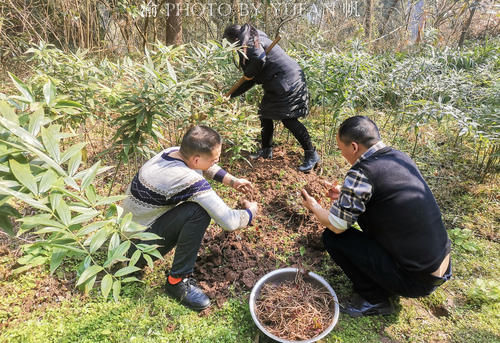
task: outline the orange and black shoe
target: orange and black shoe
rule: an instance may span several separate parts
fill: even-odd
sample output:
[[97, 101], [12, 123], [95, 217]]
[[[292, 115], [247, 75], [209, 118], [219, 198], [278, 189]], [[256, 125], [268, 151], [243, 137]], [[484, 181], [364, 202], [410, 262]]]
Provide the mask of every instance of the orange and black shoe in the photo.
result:
[[182, 304], [191, 309], [199, 311], [209, 307], [211, 305], [210, 300], [196, 284], [196, 281], [192, 278], [188, 277], [184, 278], [177, 278], [169, 276], [166, 283], [165, 288], [166, 293], [173, 298], [179, 300]]

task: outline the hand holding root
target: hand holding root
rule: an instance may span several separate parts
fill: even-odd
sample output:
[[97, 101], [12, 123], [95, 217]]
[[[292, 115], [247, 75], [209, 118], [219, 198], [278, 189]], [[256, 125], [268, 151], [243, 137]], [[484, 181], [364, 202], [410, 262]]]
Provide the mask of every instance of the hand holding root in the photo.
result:
[[335, 181], [332, 183], [331, 183], [327, 181], [323, 181], [324, 186], [327, 188], [326, 196], [332, 200], [333, 201], [338, 199], [340, 194], [341, 189], [341, 185], [338, 185], [337, 181]]
[[237, 190], [243, 193], [247, 194], [253, 190], [253, 186], [251, 182], [245, 179], [242, 179], [234, 178], [234, 180], [232, 183], [232, 187]]
[[257, 202], [252, 202], [245, 199], [243, 200], [242, 201], [243, 207], [250, 210], [255, 217], [258, 213], [258, 206]]
[[304, 189], [301, 190], [301, 195], [303, 200], [302, 202], [303, 206], [312, 211], [319, 206], [319, 205], [315, 198], [309, 195], [309, 193]]

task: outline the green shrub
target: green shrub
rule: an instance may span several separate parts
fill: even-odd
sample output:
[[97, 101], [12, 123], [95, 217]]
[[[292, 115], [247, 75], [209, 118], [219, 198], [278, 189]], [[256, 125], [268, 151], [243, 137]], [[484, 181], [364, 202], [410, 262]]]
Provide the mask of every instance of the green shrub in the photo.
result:
[[[134, 243], [133, 239], [147, 240], [158, 239], [156, 235], [144, 232], [146, 228], [133, 223], [131, 214], [122, 216], [123, 210], [114, 203], [124, 196], [102, 197], [93, 184], [96, 176], [109, 168], [100, 166], [100, 161], [86, 169], [82, 169], [82, 153], [85, 143], [66, 144], [66, 140], [74, 135], [62, 131], [62, 126], [55, 123], [58, 102], [55, 89], [50, 81], [45, 86], [45, 103], [37, 102], [30, 88], [12, 75], [13, 82], [23, 95], [9, 98], [9, 102], [0, 101], [0, 179], [1, 211], [16, 218], [20, 225], [17, 235], [29, 234], [32, 242], [23, 246], [24, 255], [17, 262], [23, 265], [14, 272], [21, 272], [34, 266], [45, 264], [49, 265], [51, 274], [59, 267], [66, 257], [78, 261], [76, 286], [82, 286], [86, 293], [91, 290], [98, 276], [102, 276], [101, 285], [102, 294], [106, 298], [111, 291], [116, 300], [119, 296], [122, 283], [139, 281], [130, 274], [140, 269], [134, 265], [142, 255], [152, 265], [151, 255], [162, 259], [155, 246]], [[129, 258], [125, 255], [133, 244], [139, 249]], [[28, 206], [22, 216], [13, 208]], [[12, 235], [14, 231], [11, 224], [3, 230]], [[119, 263], [126, 263], [116, 270]]]

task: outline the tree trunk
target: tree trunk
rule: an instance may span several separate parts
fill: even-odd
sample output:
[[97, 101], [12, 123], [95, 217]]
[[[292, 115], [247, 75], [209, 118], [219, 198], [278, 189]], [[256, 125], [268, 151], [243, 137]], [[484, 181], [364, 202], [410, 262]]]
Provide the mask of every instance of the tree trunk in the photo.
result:
[[458, 46], [461, 47], [462, 47], [469, 28], [476, 10], [477, 6], [477, 2], [475, 2], [472, 4], [472, 8], [470, 9], [470, 13], [469, 17], [464, 25], [459, 41]]
[[182, 7], [182, 0], [168, 0], [166, 5], [171, 7], [169, 8], [175, 8], [175, 10], [170, 11], [167, 18], [166, 37], [166, 45], [171, 45], [173, 44], [178, 45], [182, 44], [182, 14], [181, 16], [182, 11], [180, 10]]
[[366, 4], [365, 25], [365, 38], [367, 38], [369, 42], [372, 40], [372, 26], [373, 22], [374, 2], [376, 0], [366, 0]]
[[237, 0], [232, 0], [233, 21], [234, 24], [239, 24], [240, 22], [239, 2], [238, 0]]
[[263, 4], [264, 8], [264, 18], [263, 16], [264, 24], [264, 32], [266, 32], [267, 34], [268, 28], [268, 1], [266, 0], [264, 0]]

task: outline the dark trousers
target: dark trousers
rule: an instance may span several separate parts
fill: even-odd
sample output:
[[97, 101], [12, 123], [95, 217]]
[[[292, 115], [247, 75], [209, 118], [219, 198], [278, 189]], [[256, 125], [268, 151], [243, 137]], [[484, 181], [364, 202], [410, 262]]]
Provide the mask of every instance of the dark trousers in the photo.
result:
[[[313, 150], [313, 146], [307, 128], [295, 118], [293, 119], [285, 119], [281, 120], [283, 124], [294, 136], [301, 145], [304, 150]], [[272, 146], [273, 135], [274, 131], [274, 124], [272, 119], [268, 119], [260, 118], [261, 124], [261, 128], [262, 148], [268, 148]]]
[[443, 277], [436, 277], [432, 275], [405, 271], [401, 269], [388, 253], [374, 240], [364, 233], [352, 227], [340, 234], [336, 234], [326, 228], [323, 234], [323, 241], [326, 249], [332, 258], [341, 268], [352, 282], [354, 291], [370, 302], [374, 303], [386, 300], [391, 296], [398, 295], [409, 297], [419, 297], [428, 295], [451, 277], [451, 260], [447, 270]]
[[[170, 272], [170, 276], [181, 277], [192, 273], [197, 256], [205, 231], [209, 224], [211, 219], [207, 212], [198, 204], [193, 202], [185, 202], [168, 211], [158, 218], [147, 231], [157, 234], [164, 239], [142, 242], [148, 244], [157, 244], [162, 246], [158, 248], [160, 254], [164, 255], [176, 247], [174, 258]], [[144, 265], [145, 261], [139, 261], [138, 266]]]

